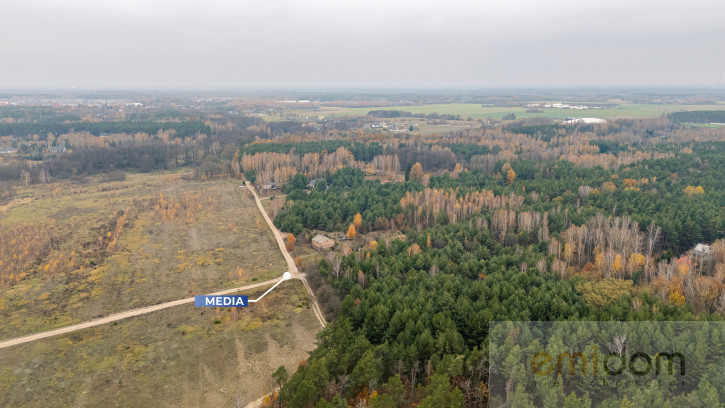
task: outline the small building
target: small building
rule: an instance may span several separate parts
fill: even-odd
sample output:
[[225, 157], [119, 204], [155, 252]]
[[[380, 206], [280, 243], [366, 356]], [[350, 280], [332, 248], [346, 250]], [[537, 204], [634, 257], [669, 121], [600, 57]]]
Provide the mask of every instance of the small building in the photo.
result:
[[598, 118], [567, 118], [564, 123], [567, 124], [606, 124], [607, 122], [606, 120]]
[[315, 249], [324, 250], [330, 249], [334, 246], [335, 242], [335, 241], [320, 234], [317, 234], [312, 240], [312, 245]]
[[6, 147], [1, 149], [0, 150], [0, 154], [12, 154], [17, 152], [17, 149], [12, 147]]
[[[311, 179], [308, 184], [308, 187], [314, 189], [319, 181], [320, 183], [321, 181], [326, 183], [326, 179], [322, 178], [317, 178], [319, 179]], [[329, 186], [325, 187], [328, 188], [329, 188]]]
[[693, 251], [694, 254], [700, 256], [706, 256], [710, 254], [710, 249], [712, 248], [708, 245], [707, 245], [700, 243], [695, 246], [695, 247]]
[[53, 146], [49, 147], [49, 152], [52, 153], [62, 153], [66, 152], [66, 150], [65, 146]]

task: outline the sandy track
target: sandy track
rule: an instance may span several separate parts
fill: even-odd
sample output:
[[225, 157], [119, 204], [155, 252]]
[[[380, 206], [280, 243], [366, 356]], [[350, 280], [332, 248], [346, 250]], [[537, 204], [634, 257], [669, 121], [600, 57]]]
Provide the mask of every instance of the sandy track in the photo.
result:
[[[84, 329], [153, 312], [180, 305], [194, 302], [194, 296], [151, 306], [134, 309], [114, 314], [101, 318], [60, 328], [21, 337], [0, 341], [0, 349], [22, 344], [58, 335], [65, 334]], [[280, 233], [274, 225], [264, 209], [261, 202], [252, 185], [247, 182], [247, 186], [253, 194], [257, 205], [265, 220], [272, 231], [279, 247], [288, 265], [292, 278], [301, 280], [311, 299], [312, 308], [319, 322], [324, 327], [326, 322], [311, 288], [306, 280], [306, 276], [298, 271], [293, 259], [287, 250], [283, 239]], [[224, 295], [261, 287], [276, 284], [280, 279], [266, 281], [212, 293], [207, 295]]]
[[269, 226], [288, 265], [288, 270], [291, 274], [293, 279], [297, 279], [301, 280], [307, 291], [311, 299], [312, 308], [318, 320], [324, 328], [326, 325], [326, 321], [315, 296], [309, 284], [306, 279], [306, 275], [299, 272], [292, 257], [286, 249], [285, 243], [279, 231], [274, 225], [272, 221], [263, 207], [261, 201], [252, 184], [247, 181], [246, 184], [247, 188], [252, 192], [256, 203], [265, 220]]
[[[96, 319], [81, 323], [30, 335], [7, 340], [0, 342], [0, 349], [62, 334], [65, 334], [84, 329], [124, 319], [149, 313], [184, 304], [194, 302], [194, 296], [155, 305], [126, 311], [110, 315], [102, 318]], [[276, 283], [281, 279], [277, 279], [261, 282], [208, 294], [209, 295], [224, 295], [271, 285]]]

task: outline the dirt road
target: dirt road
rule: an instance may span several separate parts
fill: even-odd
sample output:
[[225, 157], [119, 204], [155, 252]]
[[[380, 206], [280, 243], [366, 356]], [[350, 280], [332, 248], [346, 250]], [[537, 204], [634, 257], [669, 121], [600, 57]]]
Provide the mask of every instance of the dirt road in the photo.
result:
[[[8, 340], [0, 341], [0, 349], [54, 336], [68, 333], [128, 318], [145, 314], [175, 306], [194, 302], [194, 297], [190, 297], [155, 305], [134, 309], [81, 323]], [[287, 250], [283, 239], [280, 233], [274, 225], [264, 209], [258, 196], [252, 185], [247, 182], [247, 186], [253, 194], [257, 205], [263, 216], [273, 233], [281, 251], [287, 263], [292, 278], [301, 280], [311, 299], [312, 308], [317, 318], [324, 328], [326, 322], [317, 302], [316, 298], [306, 279], [305, 275], [299, 272], [292, 257]], [[279, 279], [266, 281], [212, 293], [208, 295], [224, 295], [275, 284]]]
[[[76, 331], [132, 317], [141, 315], [184, 304], [194, 302], [194, 297], [190, 297], [150, 306], [126, 311], [110, 315], [102, 318], [43, 332], [7, 340], [0, 342], [0, 349], [58, 335], [70, 333]], [[272, 285], [278, 282], [281, 278], [277, 279], [261, 282], [208, 294], [209, 295], [225, 295], [256, 288]]]
[[288, 265], [288, 270], [291, 274], [293, 279], [297, 279], [301, 280], [307, 291], [311, 299], [312, 308], [317, 318], [323, 327], [326, 326], [326, 321], [322, 313], [316, 298], [309, 284], [306, 279], [306, 275], [299, 272], [292, 257], [287, 250], [285, 243], [279, 231], [274, 225], [272, 221], [263, 207], [261, 201], [252, 184], [247, 181], [246, 186], [252, 193], [259, 209], [274, 235], [278, 245]]

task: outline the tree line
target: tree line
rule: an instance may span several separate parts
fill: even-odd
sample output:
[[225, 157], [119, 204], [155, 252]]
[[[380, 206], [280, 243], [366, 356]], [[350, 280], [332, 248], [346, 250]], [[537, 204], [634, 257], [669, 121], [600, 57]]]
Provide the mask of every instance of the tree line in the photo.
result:
[[0, 123], [0, 136], [11, 135], [17, 137], [26, 137], [37, 134], [43, 141], [48, 133], [59, 135], [74, 132], [88, 132], [95, 136], [99, 136], [104, 133], [112, 134], [117, 133], [126, 133], [131, 134], [140, 132], [150, 134], [154, 134], [162, 130], [174, 130], [177, 137], [191, 137], [199, 134], [212, 135], [210, 126], [201, 121], [162, 122], [148, 121], [137, 122], [133, 121], [74, 122], [58, 121], [50, 121], [48, 122], [26, 122]]

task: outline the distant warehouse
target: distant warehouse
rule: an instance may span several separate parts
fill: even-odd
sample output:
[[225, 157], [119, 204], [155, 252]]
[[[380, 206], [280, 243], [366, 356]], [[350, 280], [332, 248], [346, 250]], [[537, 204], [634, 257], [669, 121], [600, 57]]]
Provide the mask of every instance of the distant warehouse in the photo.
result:
[[595, 118], [567, 118], [564, 123], [567, 124], [603, 124], [607, 123], [607, 121], [603, 119]]
[[312, 245], [314, 248], [324, 250], [332, 248], [335, 242], [331, 239], [319, 234], [313, 238], [312, 241]]

